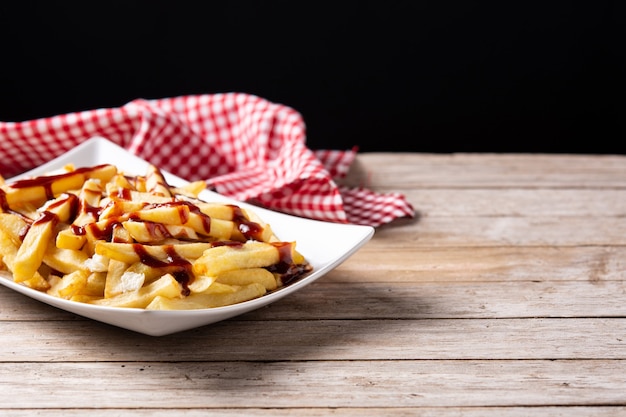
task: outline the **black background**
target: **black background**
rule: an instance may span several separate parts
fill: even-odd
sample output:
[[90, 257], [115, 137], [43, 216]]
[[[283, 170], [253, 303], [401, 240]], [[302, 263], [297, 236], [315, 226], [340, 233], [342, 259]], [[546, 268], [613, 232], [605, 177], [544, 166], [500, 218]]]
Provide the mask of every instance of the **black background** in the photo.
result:
[[626, 9], [623, 2], [509, 1], [494, 2], [430, 1], [345, 1], [341, 2], [253, 1], [202, 2], [198, 1], [0, 2], [0, 38], [2, 42], [0, 69], [0, 121], [18, 121], [89, 109], [120, 106], [136, 98], [154, 98], [235, 91], [253, 94], [293, 107], [304, 116], [310, 148], [344, 149], [357, 145], [363, 151], [626, 153], [625, 97], [626, 73]]

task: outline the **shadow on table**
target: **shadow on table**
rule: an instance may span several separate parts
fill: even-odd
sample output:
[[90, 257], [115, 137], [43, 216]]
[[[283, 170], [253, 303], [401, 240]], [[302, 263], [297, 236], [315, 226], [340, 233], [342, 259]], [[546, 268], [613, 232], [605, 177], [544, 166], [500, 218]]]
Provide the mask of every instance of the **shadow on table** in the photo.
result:
[[[400, 328], [406, 330], [408, 321], [412, 321], [418, 327], [429, 326], [427, 318], [432, 308], [432, 300], [413, 296], [411, 291], [396, 291], [396, 285], [372, 284], [360, 282], [346, 282], [340, 279], [316, 282], [284, 299], [255, 311], [218, 323], [166, 336], [156, 337], [144, 335], [96, 322], [91, 322], [94, 328], [91, 336], [98, 340], [93, 343], [103, 343], [110, 352], [123, 357], [131, 357], [135, 360], [167, 357], [170, 351], [173, 359], [199, 361], [258, 361], [338, 359], [337, 352], [351, 348], [356, 344], [371, 343], [371, 338], [379, 339], [383, 342]], [[400, 327], [393, 324], [405, 321]], [[411, 282], [402, 285], [419, 285]]]

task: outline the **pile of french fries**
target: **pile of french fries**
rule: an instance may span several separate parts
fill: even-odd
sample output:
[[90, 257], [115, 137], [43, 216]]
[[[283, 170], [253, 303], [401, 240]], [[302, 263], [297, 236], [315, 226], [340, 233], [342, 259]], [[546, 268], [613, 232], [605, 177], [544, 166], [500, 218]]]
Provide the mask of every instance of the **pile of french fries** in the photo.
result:
[[10, 182], [0, 178], [0, 268], [10, 272], [15, 282], [64, 299], [105, 306], [167, 310], [199, 309], [230, 305], [262, 296], [311, 271], [311, 266], [295, 247], [295, 242], [281, 242], [269, 226], [252, 211], [236, 205], [202, 201], [198, 194], [206, 187], [203, 181], [192, 182], [180, 187], [171, 186], [157, 167], [151, 164], [143, 175], [130, 175], [109, 164], [78, 168], [68, 164], [61, 172]]

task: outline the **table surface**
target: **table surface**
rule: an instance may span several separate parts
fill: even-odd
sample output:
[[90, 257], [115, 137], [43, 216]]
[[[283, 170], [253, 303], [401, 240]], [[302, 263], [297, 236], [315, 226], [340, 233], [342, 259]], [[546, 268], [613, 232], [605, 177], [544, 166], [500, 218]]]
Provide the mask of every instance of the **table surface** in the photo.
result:
[[611, 155], [408, 154], [360, 153], [345, 182], [384, 192], [403, 192], [418, 212], [414, 220], [403, 219], [377, 229], [371, 241], [333, 272], [294, 294], [259, 310], [216, 324], [163, 337], [146, 336], [75, 316], [0, 287], [0, 415], [29, 416], [39, 412], [52, 416], [113, 415], [166, 416], [242, 415], [251, 416], [410, 416], [557, 416], [626, 415], [626, 156]]

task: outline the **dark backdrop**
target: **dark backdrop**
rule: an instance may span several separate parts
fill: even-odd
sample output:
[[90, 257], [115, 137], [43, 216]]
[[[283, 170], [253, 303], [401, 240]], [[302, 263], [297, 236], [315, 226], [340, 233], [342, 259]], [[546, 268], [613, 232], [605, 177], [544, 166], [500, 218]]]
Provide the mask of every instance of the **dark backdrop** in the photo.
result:
[[0, 37], [3, 51], [0, 72], [0, 121], [17, 121], [88, 109], [120, 106], [133, 99], [235, 91], [252, 93], [297, 109], [305, 118], [309, 146], [313, 148], [347, 148], [357, 144], [362, 151], [403, 151], [442, 152], [472, 151], [505, 152], [564, 152], [625, 153], [625, 40], [626, 9], [621, 1], [545, 2], [511, 1], [488, 2], [455, 0], [298, 2], [294, 1], [109, 1], [35, 2], [9, 0], [0, 4]]

